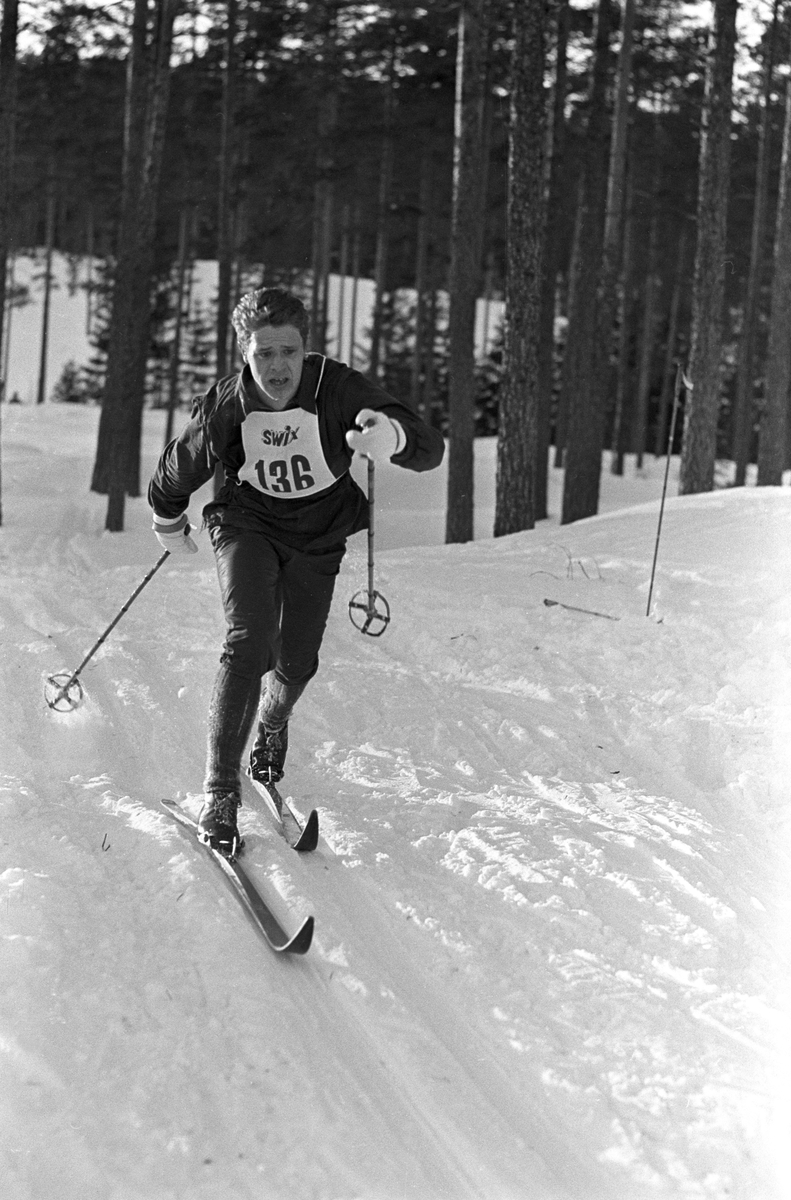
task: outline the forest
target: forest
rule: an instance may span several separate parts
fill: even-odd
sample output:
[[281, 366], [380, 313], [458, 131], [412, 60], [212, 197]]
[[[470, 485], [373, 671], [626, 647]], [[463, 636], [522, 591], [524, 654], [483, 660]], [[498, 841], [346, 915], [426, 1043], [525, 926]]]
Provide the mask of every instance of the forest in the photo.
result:
[[[108, 496], [107, 529], [123, 530], [125, 496], [140, 495], [140, 431], [145, 405], [168, 405], [168, 428], [198, 390], [239, 367], [230, 333], [230, 312], [245, 289], [278, 284], [299, 290], [311, 309], [311, 349], [334, 354], [339, 340], [329, 337], [328, 279], [339, 276], [353, 297], [359, 280], [373, 281], [373, 317], [353, 363], [443, 431], [448, 445], [447, 542], [472, 538], [474, 437], [497, 437], [497, 536], [531, 528], [546, 516], [547, 464], [564, 467], [563, 524], [596, 514], [602, 469], [623, 473], [626, 456], [680, 454], [680, 492], [710, 491], [724, 459], [731, 484], [779, 485], [791, 462], [789, 383], [791, 376], [791, 18], [781, 0], [739, 7], [737, 0], [690, 5], [677, 0], [436, 0], [363, 4], [343, 0], [117, 0], [112, 3], [3, 0], [0, 45], [0, 330], [17, 302], [13, 257], [37, 247], [49, 263], [54, 251], [91, 261], [92, 359], [58, 387], [58, 398], [102, 404], [92, 489]], [[217, 263], [217, 291], [205, 311], [190, 305], [190, 278], [198, 259]], [[504, 302], [502, 329], [476, 354], [473, 321], [480, 300]]]

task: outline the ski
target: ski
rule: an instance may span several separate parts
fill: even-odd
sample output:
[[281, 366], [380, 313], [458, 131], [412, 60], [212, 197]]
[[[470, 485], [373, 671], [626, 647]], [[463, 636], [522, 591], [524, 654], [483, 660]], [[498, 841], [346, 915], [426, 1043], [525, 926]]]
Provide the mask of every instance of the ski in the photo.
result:
[[202, 846], [220, 870], [249, 918], [272, 950], [278, 953], [305, 954], [310, 947], [314, 926], [314, 916], [308, 916], [294, 935], [289, 937], [236, 858], [230, 859], [197, 839], [197, 822], [176, 802], [170, 799], [162, 799], [161, 803], [169, 814], [186, 829], [190, 831], [198, 845]]
[[300, 852], [314, 851], [318, 845], [319, 835], [319, 823], [318, 814], [315, 809], [311, 811], [303, 827], [286, 800], [281, 795], [274, 783], [265, 783], [254, 779], [248, 770], [248, 777], [258, 793], [265, 801], [272, 814], [278, 822], [281, 829], [292, 848]]

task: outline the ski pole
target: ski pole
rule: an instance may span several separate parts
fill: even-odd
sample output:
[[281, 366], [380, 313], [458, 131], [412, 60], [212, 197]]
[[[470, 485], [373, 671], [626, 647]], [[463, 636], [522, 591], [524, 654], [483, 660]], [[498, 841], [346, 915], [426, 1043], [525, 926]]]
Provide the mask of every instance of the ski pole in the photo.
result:
[[646, 617], [650, 616], [653, 589], [664, 510], [669, 474], [671, 457], [682, 385], [688, 391], [692, 389], [692, 384], [683, 372], [680, 364], [678, 364], [674, 392], [673, 404], [670, 428], [668, 440], [666, 463], [655, 544], [646, 612]]
[[564, 610], [591, 615], [615, 621], [619, 620], [618, 616], [568, 604], [549, 598], [545, 598], [543, 602], [545, 606], [549, 607], [556, 606], [563, 608]]
[[[369, 456], [367, 471], [368, 504], [368, 591], [358, 591], [349, 602], [349, 614], [353, 624], [363, 633], [369, 636], [382, 636], [390, 620], [390, 609], [387, 600], [374, 589], [374, 461]], [[364, 618], [355, 619], [355, 611], [361, 611], [365, 614]]]
[[137, 597], [170, 555], [170, 551], [165, 550], [154, 565], [138, 585], [112, 621], [85, 656], [75, 671], [70, 676], [66, 671], [48, 676], [45, 688], [45, 699], [50, 708], [60, 711], [72, 711], [78, 707], [82, 701], [84, 693], [79, 677], [84, 668], [93, 657]]

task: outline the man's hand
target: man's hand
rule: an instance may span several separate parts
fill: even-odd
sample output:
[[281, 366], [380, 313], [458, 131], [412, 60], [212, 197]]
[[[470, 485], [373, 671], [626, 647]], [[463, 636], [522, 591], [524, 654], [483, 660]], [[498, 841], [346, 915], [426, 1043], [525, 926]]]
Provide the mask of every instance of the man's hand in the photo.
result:
[[161, 517], [156, 514], [153, 515], [153, 528], [158, 541], [163, 548], [171, 553], [194, 553], [198, 552], [198, 546], [189, 535], [190, 531], [186, 513], [175, 520]]
[[406, 436], [400, 423], [390, 418], [385, 414], [366, 408], [357, 413], [356, 423], [359, 428], [348, 431], [346, 435], [347, 443], [352, 449], [376, 462], [386, 462], [403, 449], [406, 443]]

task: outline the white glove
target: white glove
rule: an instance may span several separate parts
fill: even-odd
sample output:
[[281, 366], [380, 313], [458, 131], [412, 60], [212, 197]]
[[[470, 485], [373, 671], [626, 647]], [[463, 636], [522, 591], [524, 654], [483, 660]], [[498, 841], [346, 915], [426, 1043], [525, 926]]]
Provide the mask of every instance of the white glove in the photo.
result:
[[376, 462], [386, 462], [403, 449], [406, 444], [406, 435], [400, 423], [384, 414], [365, 407], [357, 414], [356, 423], [359, 428], [346, 432], [346, 441], [352, 449]]
[[199, 550], [194, 540], [189, 536], [190, 530], [186, 513], [176, 519], [161, 517], [154, 512], [153, 517], [153, 528], [158, 541], [163, 548], [171, 553], [195, 553]]

